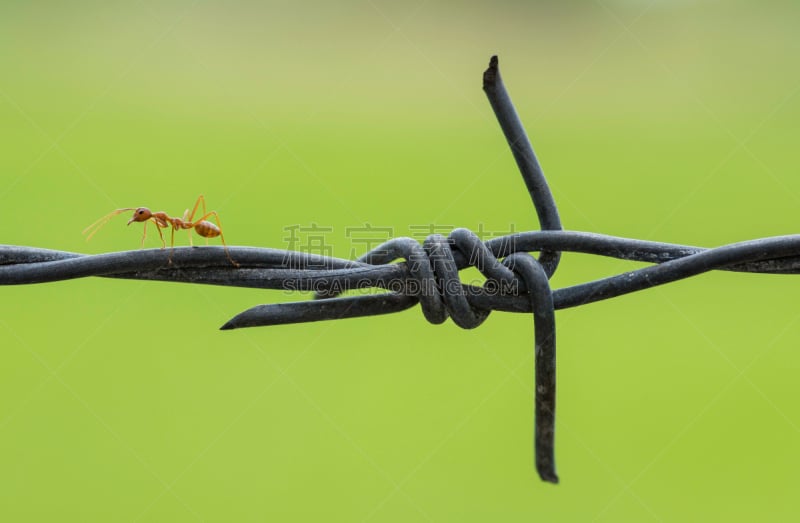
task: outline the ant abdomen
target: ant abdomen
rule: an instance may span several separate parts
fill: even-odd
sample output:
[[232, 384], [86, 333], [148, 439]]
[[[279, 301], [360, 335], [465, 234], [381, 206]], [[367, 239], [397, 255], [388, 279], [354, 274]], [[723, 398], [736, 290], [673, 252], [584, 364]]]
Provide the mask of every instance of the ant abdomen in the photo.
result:
[[209, 221], [203, 220], [195, 224], [194, 228], [197, 233], [201, 236], [207, 238], [213, 238], [218, 236], [222, 233], [219, 227], [213, 223]]

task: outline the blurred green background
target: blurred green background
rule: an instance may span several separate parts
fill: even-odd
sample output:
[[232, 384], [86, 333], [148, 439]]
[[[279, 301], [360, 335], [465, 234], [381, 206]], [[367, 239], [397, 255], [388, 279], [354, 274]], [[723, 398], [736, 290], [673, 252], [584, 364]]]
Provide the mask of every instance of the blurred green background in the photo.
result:
[[[704, 246], [797, 232], [800, 94], [798, 3], [788, 2], [594, 0], [583, 2], [229, 2], [5, 2], [0, 3], [0, 242], [91, 253], [139, 248], [140, 229], [117, 217], [87, 245], [80, 230], [113, 208], [144, 205], [179, 215], [202, 193], [221, 215], [228, 244], [286, 248], [286, 226], [316, 224], [332, 228], [325, 241], [343, 258], [355, 248], [345, 229], [369, 223], [408, 236], [411, 225], [459, 226], [492, 231], [537, 229], [530, 201], [480, 85], [489, 55], [499, 53], [505, 80], [547, 173], [566, 228]], [[796, 494], [800, 452], [798, 277], [717, 273], [557, 314], [559, 337], [557, 463], [562, 482], [558, 487], [539, 482], [532, 464], [532, 322], [530, 317], [497, 313], [475, 331], [426, 324], [418, 308], [394, 316], [228, 332], [216, 330], [233, 314], [258, 303], [306, 298], [253, 290], [94, 279], [0, 289], [0, 518], [4, 521], [622, 521], [795, 520], [800, 510]], [[552, 284], [557, 288], [631, 269], [629, 263], [566, 253]], [[152, 230], [147, 247], [160, 246]]]

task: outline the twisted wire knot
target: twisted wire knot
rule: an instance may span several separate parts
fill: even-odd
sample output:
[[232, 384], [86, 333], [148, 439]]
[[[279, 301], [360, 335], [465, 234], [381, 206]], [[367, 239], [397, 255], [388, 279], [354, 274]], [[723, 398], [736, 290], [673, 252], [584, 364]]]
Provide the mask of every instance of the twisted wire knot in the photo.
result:
[[[391, 239], [358, 258], [357, 262], [375, 265], [388, 264], [398, 259], [405, 259], [410, 280], [387, 282], [386, 289], [419, 299], [424, 317], [432, 324], [442, 324], [449, 316], [460, 328], [471, 329], [483, 324], [492, 309], [478, 306], [469, 302], [458, 271], [468, 266], [476, 268], [487, 278], [482, 287], [487, 295], [517, 295], [526, 291], [527, 287], [522, 279], [522, 289], [514, 271], [514, 262], [521, 256], [531, 256], [526, 253], [514, 253], [501, 262], [474, 232], [461, 228], [454, 230], [446, 237], [439, 234], [430, 234], [422, 244], [411, 238], [403, 237]], [[314, 297], [318, 299], [336, 298], [342, 291], [328, 290], [323, 286]]]

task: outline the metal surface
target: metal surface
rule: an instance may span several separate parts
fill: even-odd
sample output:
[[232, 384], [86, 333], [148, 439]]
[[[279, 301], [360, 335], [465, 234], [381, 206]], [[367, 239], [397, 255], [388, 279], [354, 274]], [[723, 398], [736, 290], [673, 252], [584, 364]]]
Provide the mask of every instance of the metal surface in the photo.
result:
[[[800, 235], [758, 239], [710, 249], [615, 237], [585, 232], [563, 231], [554, 202], [540, 166], [499, 75], [497, 57], [493, 57], [484, 76], [484, 88], [518, 164], [535, 207], [542, 230], [512, 234], [483, 242], [467, 229], [456, 229], [447, 236], [431, 235], [421, 244], [410, 238], [394, 238], [353, 261], [282, 250], [231, 246], [228, 253], [240, 266], [233, 265], [222, 247], [154, 249], [90, 255], [18, 246], [0, 246], [0, 284], [30, 284], [94, 276], [317, 292], [313, 301], [258, 305], [237, 315], [222, 326], [222, 330], [387, 314], [420, 304], [425, 318], [436, 325], [450, 318], [462, 328], [477, 328], [493, 310], [533, 314], [535, 333], [535, 461], [541, 479], [558, 483], [554, 462], [555, 397], [555, 310], [583, 305], [660, 285], [716, 269], [755, 273], [794, 274], [800, 272]], [[553, 291], [548, 284], [564, 250], [655, 264], [641, 269]], [[487, 278], [483, 286], [463, 285], [458, 271], [470, 266], [478, 268]], [[386, 289], [386, 293], [339, 297], [343, 292], [371, 288]], [[540, 252], [538, 260], [528, 253]]]

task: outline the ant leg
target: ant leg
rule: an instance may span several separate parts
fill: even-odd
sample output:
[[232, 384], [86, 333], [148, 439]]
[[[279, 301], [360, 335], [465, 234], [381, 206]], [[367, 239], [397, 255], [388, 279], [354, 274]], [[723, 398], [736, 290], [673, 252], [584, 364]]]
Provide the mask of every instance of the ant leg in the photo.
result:
[[144, 248], [144, 243], [146, 238], [147, 230], [147, 221], [144, 222], [143, 231], [143, 235], [141, 239], [140, 246], [140, 248]]
[[[189, 209], [186, 209], [183, 215], [182, 221], [186, 223], [191, 223], [191, 218], [189, 215]], [[191, 229], [190, 227], [187, 231], [190, 246], [193, 246], [193, 238], [191, 233]]]
[[[194, 217], [199, 206], [201, 206], [203, 215], [208, 216], [206, 212], [206, 206], [205, 202], [204, 195], [200, 194], [198, 198], [189, 217], [188, 221], [193, 222]], [[190, 240], [190, 244], [192, 244], [192, 236], [190, 230], [189, 234]], [[208, 245], [208, 238], [206, 238], [206, 245]], [[201, 218], [201, 219], [197, 221], [201, 221], [205, 218]]]
[[174, 250], [174, 240], [175, 228], [174, 225], [171, 229], [171, 242], [169, 254], [168, 259], [168, 264], [172, 265], [172, 258]]
[[161, 226], [154, 218], [152, 221], [156, 224], [157, 230], [159, 234], [162, 244], [162, 249], [165, 248], [165, 240], [163, 236], [163, 234], [161, 230]]
[[196, 201], [193, 208], [191, 213], [188, 217], [188, 220], [185, 219], [185, 221], [192, 222], [195, 215], [199, 206], [202, 205], [202, 214], [205, 215], [206, 211], [205, 200], [203, 195], [200, 195]]
[[229, 260], [234, 266], [239, 267], [239, 264], [233, 260], [229, 253], [222, 229], [221, 221], [217, 212], [215, 211], [211, 211], [204, 214], [196, 223], [200, 222], [213, 215], [220, 231], [220, 238], [223, 245], [224, 250]]

